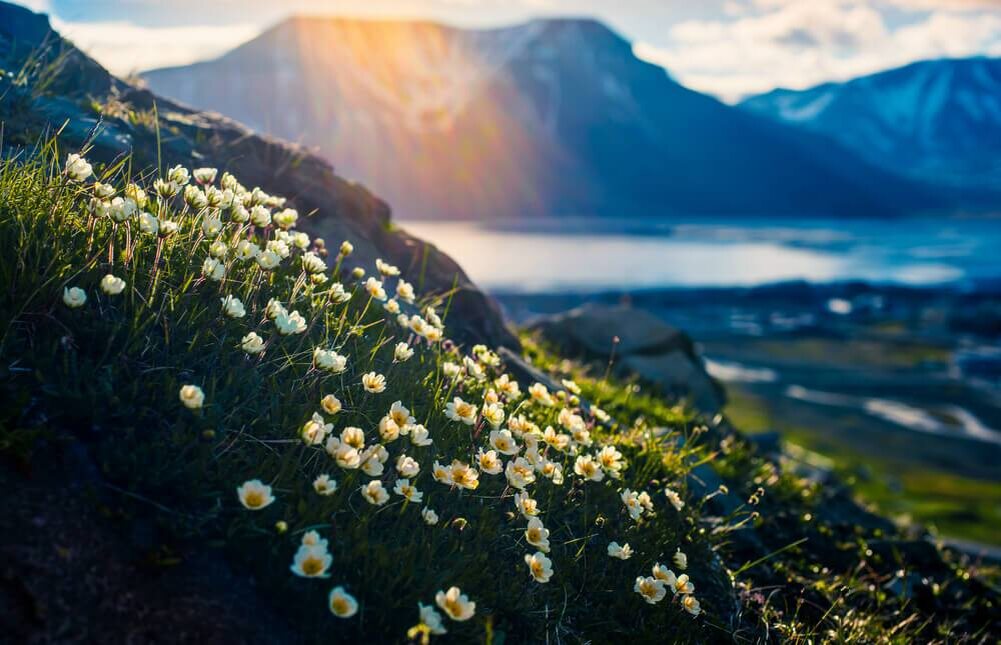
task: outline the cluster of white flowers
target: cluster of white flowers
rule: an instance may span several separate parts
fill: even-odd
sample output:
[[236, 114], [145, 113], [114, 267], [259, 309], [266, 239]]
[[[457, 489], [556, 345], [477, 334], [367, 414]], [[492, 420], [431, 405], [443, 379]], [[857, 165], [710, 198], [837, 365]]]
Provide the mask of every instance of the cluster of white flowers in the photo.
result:
[[[544, 585], [559, 575], [549, 554], [563, 543], [559, 522], [546, 527], [546, 511], [535, 498], [552, 501], [555, 497], [539, 486], [567, 487], [573, 490], [611, 489], [621, 498], [623, 521], [639, 530], [658, 513], [648, 492], [618, 487], [630, 464], [614, 441], [601, 441], [595, 427], [610, 420], [605, 411], [580, 404], [581, 389], [574, 381], [529, 384], [524, 395], [516, 377], [504, 372], [500, 356], [482, 344], [464, 354], [445, 338], [445, 325], [433, 305], [418, 306], [414, 286], [402, 277], [400, 268], [376, 258], [374, 276], [357, 266], [341, 279], [340, 266], [355, 250], [349, 241], [342, 242], [331, 270], [324, 242], [294, 230], [300, 216], [282, 198], [242, 186], [232, 175], [209, 168], [186, 169], [175, 165], [147, 191], [132, 183], [118, 196], [114, 187], [97, 181], [89, 188], [89, 215], [150, 237], [159, 249], [178, 230], [193, 241], [193, 284], [207, 286], [218, 299], [218, 324], [238, 327], [239, 346], [250, 365], [261, 365], [265, 354], [298, 352], [311, 358], [306, 376], [325, 385], [318, 409], [293, 430], [307, 451], [316, 451], [308, 464], [327, 463], [345, 472], [342, 488], [324, 466], [308, 476], [316, 495], [336, 505], [350, 495], [365, 501], [355, 512], [377, 512], [388, 504], [401, 504], [401, 515], [412, 503], [414, 520], [432, 528], [451, 514], [449, 504], [437, 504], [439, 495], [462, 495], [492, 485], [499, 498], [513, 499], [519, 544], [524, 539], [523, 560], [532, 581]], [[659, 603], [670, 589], [685, 610], [697, 616], [700, 610], [691, 581], [656, 563], [651, 576], [636, 578], [634, 590], [649, 604]], [[423, 382], [440, 384], [433, 410], [421, 410], [422, 424], [401, 399], [383, 408], [395, 386], [395, 370], [415, 370], [431, 366]], [[329, 578], [333, 557], [327, 542], [315, 529], [304, 532], [289, 569], [301, 578]], [[434, 604], [452, 621], [466, 621], [474, 615], [476, 604], [454, 586], [435, 595]], [[246, 510], [261, 511], [276, 502], [271, 486], [253, 478], [236, 488], [239, 502]], [[370, 324], [361, 320], [368, 311], [384, 322], [371, 354], [352, 353], [345, 338], [362, 337]], [[328, 609], [345, 619], [357, 613], [360, 602], [341, 585], [329, 592]], [[442, 616], [432, 605], [418, 604], [419, 628], [428, 634], [445, 634]], [[295, 287], [261, 307], [247, 285], [279, 284], [278, 277]], [[206, 405], [206, 393], [196, 384], [184, 384], [177, 393], [184, 407], [196, 411]], [[64, 169], [68, 181], [85, 182], [94, 172], [84, 158], [71, 154]], [[469, 437], [460, 454], [440, 453], [427, 423], [438, 437]], [[110, 272], [99, 281], [100, 290], [108, 297], [120, 296], [129, 284]], [[88, 303], [84, 289], [64, 284], [63, 303], [72, 309]], [[628, 543], [608, 542], [606, 555], [626, 562], [636, 554]], [[666, 487], [666, 502], [678, 512], [685, 506], [680, 494]], [[361, 315], [345, 324], [350, 301], [359, 294]], [[341, 320], [345, 334], [328, 334], [330, 320]], [[685, 570], [688, 559], [679, 551], [674, 558], [676, 569]], [[386, 414], [369, 416], [373, 405]], [[424, 500], [434, 496], [438, 511]], [[467, 520], [453, 516], [445, 525]]]

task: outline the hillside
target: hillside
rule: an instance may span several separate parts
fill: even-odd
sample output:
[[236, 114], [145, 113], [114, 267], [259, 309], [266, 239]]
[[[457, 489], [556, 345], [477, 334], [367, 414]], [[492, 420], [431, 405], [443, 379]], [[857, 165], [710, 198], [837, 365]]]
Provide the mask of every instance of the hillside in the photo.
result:
[[903, 172], [923, 181], [968, 188], [998, 189], [1001, 181], [1001, 59], [980, 58], [923, 61], [841, 83], [828, 83], [800, 91], [781, 89], [747, 99], [740, 104], [745, 110], [831, 137], [874, 164]]
[[357, 178], [387, 198], [404, 218], [488, 219], [562, 215], [640, 217], [677, 213], [872, 216], [943, 208], [944, 198], [872, 167], [830, 142], [733, 108], [677, 84], [660, 68], [635, 58], [630, 42], [597, 21], [576, 19], [538, 20], [511, 27], [478, 31], [425, 22], [402, 22], [300, 17], [287, 20], [218, 59], [183, 67], [149, 71], [142, 76], [154, 91], [187, 104], [223, 113], [262, 131], [317, 147], [345, 176]]
[[[0, 115], [5, 151], [0, 166], [0, 438], [0, 635], [17, 643], [593, 642], [817, 642], [983, 642], [999, 632], [997, 566], [938, 544], [919, 527], [900, 527], [860, 506], [831, 474], [748, 440], [715, 410], [722, 398], [684, 334], [623, 308], [579, 309], [533, 334], [510, 337], [500, 316], [453, 264], [458, 294], [442, 279], [449, 260], [393, 228], [380, 201], [299, 148], [258, 136], [233, 121], [184, 109], [114, 78], [51, 31], [45, 18], [0, 2]], [[693, 387], [663, 379], [680, 356]], [[624, 369], [610, 370], [607, 345], [622, 348]], [[421, 261], [394, 262], [400, 247], [421, 249]]]

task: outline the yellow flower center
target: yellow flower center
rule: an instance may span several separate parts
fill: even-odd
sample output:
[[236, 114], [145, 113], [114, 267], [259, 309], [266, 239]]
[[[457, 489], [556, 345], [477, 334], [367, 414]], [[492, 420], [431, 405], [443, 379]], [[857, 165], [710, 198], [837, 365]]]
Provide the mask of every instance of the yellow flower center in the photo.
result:
[[343, 615], [348, 613], [350, 609], [350, 605], [346, 599], [336, 595], [331, 602], [331, 608], [333, 612], [338, 615]]
[[301, 567], [303, 572], [308, 576], [314, 576], [320, 574], [323, 570], [323, 563], [320, 559], [311, 557], [304, 560]]
[[253, 490], [245, 493], [244, 500], [245, 505], [250, 508], [258, 508], [262, 506], [264, 502], [264, 495], [259, 491]]

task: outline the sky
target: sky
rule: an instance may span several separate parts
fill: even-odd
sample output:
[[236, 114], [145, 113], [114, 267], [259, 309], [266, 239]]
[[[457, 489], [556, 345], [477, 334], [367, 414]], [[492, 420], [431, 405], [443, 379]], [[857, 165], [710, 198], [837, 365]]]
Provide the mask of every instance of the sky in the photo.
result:
[[509, 24], [540, 16], [587, 16], [599, 18], [633, 42], [636, 55], [665, 67], [679, 82], [730, 102], [777, 87], [802, 88], [833, 80], [842, 80], [923, 59], [978, 55], [1001, 56], [1001, 0], [169, 0], [20, 0], [20, 4], [50, 14], [54, 27], [114, 72], [122, 75], [156, 67], [184, 64], [218, 56], [292, 14], [430, 18], [458, 26], [483, 27]]

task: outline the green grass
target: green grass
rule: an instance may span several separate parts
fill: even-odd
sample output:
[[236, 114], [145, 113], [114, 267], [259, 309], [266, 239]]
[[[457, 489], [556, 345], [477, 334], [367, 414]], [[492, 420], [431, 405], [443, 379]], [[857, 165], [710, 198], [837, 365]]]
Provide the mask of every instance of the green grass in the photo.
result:
[[968, 478], [944, 471], [916, 466], [909, 462], [860, 453], [831, 435], [823, 435], [786, 419], [774, 418], [764, 401], [739, 387], [730, 387], [725, 411], [738, 427], [750, 433], [778, 430], [786, 441], [823, 455], [830, 460], [833, 466], [864, 502], [874, 505], [879, 511], [904, 523], [917, 522], [937, 531], [940, 535], [994, 545], [1001, 544], [996, 527], [1001, 525], [1001, 483]]

